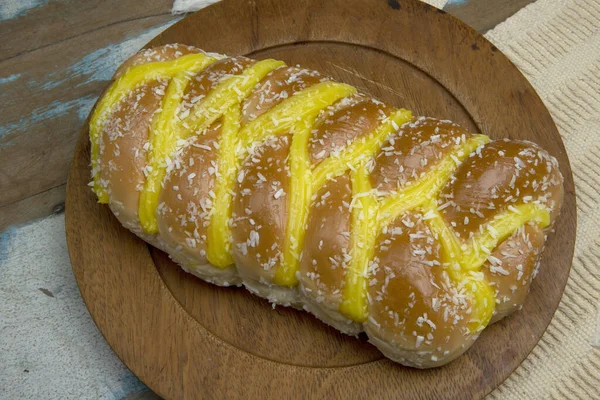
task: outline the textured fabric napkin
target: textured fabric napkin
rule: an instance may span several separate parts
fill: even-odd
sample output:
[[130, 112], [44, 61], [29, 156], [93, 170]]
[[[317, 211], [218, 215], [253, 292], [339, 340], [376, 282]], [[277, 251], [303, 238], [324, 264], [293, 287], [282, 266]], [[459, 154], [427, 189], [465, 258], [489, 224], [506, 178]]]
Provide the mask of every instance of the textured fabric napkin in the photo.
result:
[[600, 398], [600, 392], [600, 151], [600, 0], [537, 0], [485, 35], [514, 62], [532, 84], [551, 113], [562, 137], [570, 159], [576, 186], [578, 222], [576, 247], [571, 273], [560, 305], [548, 329], [539, 343], [519, 368], [498, 388], [489, 397], [494, 399]]

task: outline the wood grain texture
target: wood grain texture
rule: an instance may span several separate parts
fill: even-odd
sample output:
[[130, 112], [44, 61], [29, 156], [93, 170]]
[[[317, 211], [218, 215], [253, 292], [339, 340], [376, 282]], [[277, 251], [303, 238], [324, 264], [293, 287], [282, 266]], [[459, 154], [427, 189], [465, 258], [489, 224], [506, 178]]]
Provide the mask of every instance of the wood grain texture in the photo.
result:
[[66, 183], [16, 202], [0, 207], [0, 233], [11, 226], [19, 225], [53, 214], [64, 212], [64, 205], [66, 189]]
[[[0, 97], [5, 111], [0, 115], [0, 188], [0, 206], [12, 203], [65, 183], [69, 164], [78, 133], [89, 110], [111, 77], [118, 63], [122, 62], [140, 46], [154, 36], [174, 19], [170, 15], [143, 19], [134, 24], [125, 22], [104, 28], [101, 37], [95, 34], [90, 37], [83, 35], [0, 62], [0, 68], [11, 73], [10, 77], [0, 81]], [[93, 40], [96, 50], [89, 52], [89, 40]]]
[[444, 8], [444, 10], [470, 26], [479, 32], [484, 33], [491, 29], [527, 5], [534, 2], [536, 0], [472, 0], [468, 1], [460, 0], [450, 0]]
[[445, 367], [423, 371], [402, 367], [372, 353], [364, 342], [344, 337], [305, 314], [286, 309], [271, 310], [268, 302], [252, 299], [240, 290], [211, 287], [182, 272], [159, 251], [150, 248], [119, 224], [107, 207], [97, 204], [87, 184], [89, 177], [89, 144], [87, 128], [80, 135], [67, 184], [66, 230], [73, 269], [90, 312], [109, 344], [133, 372], [161, 396], [168, 398], [434, 398], [481, 398], [504, 380], [530, 352], [546, 329], [558, 304], [568, 276], [575, 240], [575, 196], [569, 162], [559, 135], [551, 117], [532, 87], [509, 60], [474, 30], [434, 8], [412, 0], [394, 2], [393, 7], [383, 0], [364, 0], [227, 0], [186, 18], [153, 40], [150, 45], [180, 42], [228, 54], [250, 54], [257, 58], [274, 57], [320, 70], [337, 79], [355, 85], [386, 102], [443, 118], [450, 118], [495, 138], [507, 137], [534, 140], [558, 158], [565, 181], [565, 203], [557, 224], [560, 234], [551, 236], [543, 256], [542, 267], [522, 311], [486, 329], [473, 347], [465, 355]]
[[[115, 24], [126, 22], [133, 24], [138, 20], [169, 14], [173, 0], [136, 0], [134, 5], [131, 1], [115, 0], [95, 0], [77, 1], [71, 0], [53, 1], [41, 0], [22, 3], [30, 3], [30, 8], [25, 5], [14, 6], [22, 11], [16, 15], [0, 15], [0, 37], [13, 37], [19, 40], [3, 40], [0, 44], [0, 61], [79, 36], [101, 30]], [[21, 0], [6, 0], [10, 3], [16, 3]], [[93, 43], [88, 43], [92, 49]]]

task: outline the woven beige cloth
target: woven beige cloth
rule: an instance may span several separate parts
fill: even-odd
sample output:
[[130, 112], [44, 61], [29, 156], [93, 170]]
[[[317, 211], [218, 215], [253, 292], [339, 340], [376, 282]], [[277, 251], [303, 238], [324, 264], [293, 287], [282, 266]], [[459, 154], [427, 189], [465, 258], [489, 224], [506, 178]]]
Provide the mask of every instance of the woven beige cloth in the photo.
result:
[[576, 247], [571, 273], [560, 305], [548, 329], [537, 346], [526, 360], [500, 387], [490, 394], [489, 399], [600, 399], [600, 0], [537, 0], [485, 35], [516, 64], [535, 88], [551, 113], [563, 139], [570, 159], [576, 185], [578, 222]]

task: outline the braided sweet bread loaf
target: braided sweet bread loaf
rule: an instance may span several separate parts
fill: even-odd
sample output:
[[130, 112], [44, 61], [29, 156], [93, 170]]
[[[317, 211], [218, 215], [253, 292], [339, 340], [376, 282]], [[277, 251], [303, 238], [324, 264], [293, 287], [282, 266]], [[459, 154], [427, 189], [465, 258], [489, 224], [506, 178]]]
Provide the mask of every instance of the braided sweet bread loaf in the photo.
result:
[[533, 143], [521, 141], [490, 141], [486, 136], [471, 134], [453, 122], [413, 116], [406, 110], [393, 108], [316, 72], [270, 60], [257, 61], [242, 57], [229, 58], [176, 44], [140, 51], [116, 72], [115, 80], [97, 104], [90, 123], [93, 189], [101, 203], [107, 203], [123, 226], [167, 253], [189, 273], [221, 286], [241, 285], [274, 303], [303, 308], [341, 331], [353, 335], [365, 330], [370, 340], [389, 358], [405, 365], [424, 368], [442, 365], [463, 354], [487, 325], [520, 308], [536, 273], [545, 235], [558, 213], [563, 197], [562, 179], [556, 160]]

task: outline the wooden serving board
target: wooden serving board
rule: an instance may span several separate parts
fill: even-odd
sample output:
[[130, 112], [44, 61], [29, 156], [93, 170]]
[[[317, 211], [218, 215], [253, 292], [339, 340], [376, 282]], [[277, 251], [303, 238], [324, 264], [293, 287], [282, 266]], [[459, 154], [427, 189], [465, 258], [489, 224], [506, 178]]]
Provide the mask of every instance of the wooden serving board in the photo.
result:
[[415, 114], [447, 118], [495, 138], [516, 138], [534, 140], [558, 158], [565, 180], [566, 198], [557, 226], [559, 233], [551, 236], [544, 251], [541, 269], [522, 311], [486, 329], [473, 347], [464, 356], [444, 367], [427, 371], [405, 368], [383, 358], [364, 338], [346, 337], [307, 314], [283, 307], [273, 310], [269, 304], [240, 288], [217, 288], [183, 272], [162, 253], [150, 247], [123, 228], [105, 206], [97, 204], [90, 188], [88, 127], [81, 134], [70, 172], [67, 190], [67, 236], [72, 264], [83, 297], [93, 318], [110, 345], [127, 366], [154, 391], [167, 398], [481, 398], [506, 379], [536, 345], [550, 321], [559, 302], [568, 277], [575, 242], [576, 214], [573, 180], [566, 152], [550, 115], [529, 83], [507, 58], [478, 33], [442, 11], [414, 0], [226, 0], [185, 18], [152, 41], [148, 46], [177, 42], [232, 55], [244, 54], [259, 58], [271, 57], [317, 69], [395, 106], [412, 109]]

